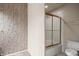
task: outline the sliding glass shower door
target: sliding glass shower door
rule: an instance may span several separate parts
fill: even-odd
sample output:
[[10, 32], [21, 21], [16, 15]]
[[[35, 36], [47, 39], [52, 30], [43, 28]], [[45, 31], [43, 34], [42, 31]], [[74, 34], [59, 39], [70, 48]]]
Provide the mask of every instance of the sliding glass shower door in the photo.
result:
[[59, 44], [61, 43], [61, 18], [57, 16], [49, 14], [46, 14], [45, 19], [45, 46], [47, 47]]

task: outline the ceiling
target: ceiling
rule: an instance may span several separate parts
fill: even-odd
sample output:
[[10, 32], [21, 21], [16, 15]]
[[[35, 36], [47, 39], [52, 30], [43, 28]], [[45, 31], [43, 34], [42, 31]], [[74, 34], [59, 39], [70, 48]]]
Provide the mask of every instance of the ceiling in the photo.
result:
[[50, 12], [55, 10], [65, 5], [64, 3], [45, 3], [45, 6], [48, 6], [48, 8], [45, 8], [45, 10], [46, 12]]

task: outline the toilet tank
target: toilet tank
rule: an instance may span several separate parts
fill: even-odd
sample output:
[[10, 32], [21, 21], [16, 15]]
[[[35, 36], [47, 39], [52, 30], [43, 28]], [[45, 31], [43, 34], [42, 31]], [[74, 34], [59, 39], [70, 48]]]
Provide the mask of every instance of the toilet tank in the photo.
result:
[[75, 50], [79, 51], [79, 42], [68, 40], [67, 43], [67, 48], [77, 49]]

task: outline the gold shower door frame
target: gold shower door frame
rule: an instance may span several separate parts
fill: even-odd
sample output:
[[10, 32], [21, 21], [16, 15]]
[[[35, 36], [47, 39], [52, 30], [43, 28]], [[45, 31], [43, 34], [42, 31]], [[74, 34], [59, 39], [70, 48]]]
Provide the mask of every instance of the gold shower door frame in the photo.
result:
[[[52, 19], [53, 17], [56, 17], [60, 19], [60, 42], [56, 44], [53, 44], [45, 47], [51, 47], [52, 46], [58, 45], [61, 44], [61, 17], [58, 16], [57, 15], [54, 15], [49, 13], [45, 13], [45, 15], [49, 15], [49, 16], [52, 16]], [[52, 30], [52, 32], [55, 30]], [[52, 38], [53, 38], [53, 35], [52, 35]], [[53, 20], [53, 19], [52, 20]], [[46, 24], [46, 23], [45, 23]], [[52, 25], [53, 25], [53, 24]], [[52, 28], [53, 29], [53, 28]], [[46, 30], [45, 31], [46, 31]], [[53, 40], [52, 40], [53, 41]]]

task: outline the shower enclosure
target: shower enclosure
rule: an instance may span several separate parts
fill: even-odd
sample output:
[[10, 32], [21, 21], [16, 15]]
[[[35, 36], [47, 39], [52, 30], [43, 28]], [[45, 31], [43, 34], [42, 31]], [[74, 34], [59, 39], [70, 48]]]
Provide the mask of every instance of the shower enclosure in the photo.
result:
[[45, 48], [47, 48], [55, 46], [61, 44], [61, 17], [51, 14], [47, 13], [45, 15]]

